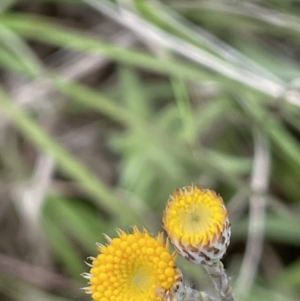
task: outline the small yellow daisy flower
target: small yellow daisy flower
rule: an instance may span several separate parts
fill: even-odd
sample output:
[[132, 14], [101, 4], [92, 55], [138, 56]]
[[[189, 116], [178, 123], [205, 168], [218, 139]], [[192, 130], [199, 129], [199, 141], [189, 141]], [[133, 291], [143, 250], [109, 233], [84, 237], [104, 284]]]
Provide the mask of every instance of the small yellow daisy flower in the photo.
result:
[[166, 207], [163, 218], [164, 227], [170, 239], [180, 254], [189, 260], [197, 264], [203, 263], [211, 265], [222, 258], [229, 244], [231, 234], [227, 211], [224, 205], [222, 198], [213, 191], [208, 189], [201, 189], [200, 187], [191, 185], [177, 190], [171, 195]]
[[135, 301], [139, 300], [148, 301], [160, 301], [165, 299], [169, 299], [175, 289], [179, 287], [178, 281], [181, 282], [181, 274], [175, 264], [176, 254], [168, 251], [168, 242], [164, 241], [163, 235], [161, 232], [155, 239], [145, 230], [141, 232], [135, 227], [133, 227], [133, 233], [129, 234], [121, 230], [118, 230], [119, 237], [111, 239], [107, 237], [108, 245], [97, 245], [100, 252], [96, 259], [92, 257], [92, 263], [90, 273], [84, 273], [83, 276], [89, 279], [89, 286], [85, 288], [86, 293], [92, 294], [93, 301]]

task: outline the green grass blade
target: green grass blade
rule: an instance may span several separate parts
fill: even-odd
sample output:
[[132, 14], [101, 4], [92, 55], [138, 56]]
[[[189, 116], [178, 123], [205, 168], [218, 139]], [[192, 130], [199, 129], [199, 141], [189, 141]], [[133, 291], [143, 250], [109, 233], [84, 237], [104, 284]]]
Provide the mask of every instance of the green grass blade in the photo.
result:
[[114, 45], [104, 41], [91, 35], [87, 35], [66, 27], [57, 25], [49, 20], [32, 15], [16, 14], [4, 14], [0, 16], [0, 24], [9, 28], [22, 36], [31, 38], [58, 46], [67, 47], [93, 53], [104, 55], [116, 61], [141, 68], [145, 68], [172, 75], [182, 78], [196, 79], [201, 80], [209, 77], [209, 73], [202, 69], [196, 68], [190, 64], [183, 64], [172, 60], [168, 60], [160, 58], [156, 58], [143, 52]]
[[109, 188], [103, 183], [70, 153], [56, 142], [53, 138], [44, 131], [21, 109], [16, 105], [13, 102], [5, 93], [2, 88], [0, 90], [0, 111], [4, 112], [12, 121], [19, 130], [36, 146], [54, 156], [60, 168], [66, 172], [69, 176], [77, 181], [81, 186], [85, 188], [87, 192], [97, 200], [98, 205], [102, 205], [104, 209], [117, 216], [120, 220], [132, 223], [135, 220], [139, 219], [126, 204], [121, 204], [119, 200], [115, 197]]

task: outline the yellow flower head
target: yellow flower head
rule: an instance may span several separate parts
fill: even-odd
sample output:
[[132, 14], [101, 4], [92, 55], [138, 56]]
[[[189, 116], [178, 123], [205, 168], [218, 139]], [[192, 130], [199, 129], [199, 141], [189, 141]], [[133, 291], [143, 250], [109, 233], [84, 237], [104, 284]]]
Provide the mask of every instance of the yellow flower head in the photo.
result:
[[222, 258], [229, 244], [230, 236], [230, 225], [226, 208], [225, 207], [222, 198], [213, 191], [208, 189], [201, 189], [200, 187], [191, 185], [177, 190], [172, 194], [165, 210], [163, 219], [164, 227], [170, 239], [180, 254], [189, 260], [197, 264], [201, 263], [212, 264]]
[[90, 273], [84, 273], [83, 276], [89, 279], [89, 286], [85, 288], [85, 291], [92, 294], [93, 301], [135, 301], [139, 300], [148, 301], [161, 301], [174, 290], [174, 286], [178, 286], [177, 280], [182, 278], [180, 272], [175, 265], [176, 253], [170, 253], [168, 249], [168, 242], [164, 241], [162, 232], [155, 238], [150, 235], [146, 230], [142, 232], [133, 226], [133, 233], [129, 234], [122, 231], [118, 230], [119, 237], [112, 239], [108, 238], [108, 245], [97, 245], [100, 253], [96, 258], [91, 258], [93, 261], [91, 266]]

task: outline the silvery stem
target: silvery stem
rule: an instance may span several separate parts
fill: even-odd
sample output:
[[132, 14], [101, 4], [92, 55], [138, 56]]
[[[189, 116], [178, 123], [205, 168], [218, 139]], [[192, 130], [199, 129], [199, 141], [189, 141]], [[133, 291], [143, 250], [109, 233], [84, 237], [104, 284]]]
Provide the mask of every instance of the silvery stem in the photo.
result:
[[176, 293], [176, 299], [179, 301], [218, 301], [220, 300], [216, 298], [207, 294], [204, 292], [195, 290], [190, 287], [182, 285], [181, 286], [177, 292]]
[[229, 279], [221, 261], [217, 261], [217, 262], [211, 265], [203, 264], [203, 266], [208, 273], [222, 301], [235, 301], [235, 299], [232, 293], [232, 290], [229, 283]]

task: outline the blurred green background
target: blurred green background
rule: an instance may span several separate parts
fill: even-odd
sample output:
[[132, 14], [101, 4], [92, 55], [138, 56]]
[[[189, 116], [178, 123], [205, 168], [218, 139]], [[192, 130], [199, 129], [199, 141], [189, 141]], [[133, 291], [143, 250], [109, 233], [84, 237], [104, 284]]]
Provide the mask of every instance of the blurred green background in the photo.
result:
[[[161, 218], [166, 201], [174, 189], [193, 183], [220, 192], [227, 205], [232, 225], [232, 238], [224, 263], [232, 280], [232, 285], [238, 300], [280, 300], [295, 301], [300, 299], [300, 0], [236, 0], [166, 0], [162, 1], [142, 0], [0, 0], [0, 63], [1, 67], [0, 110], [0, 301], [52, 301], [91, 300], [79, 289], [87, 285], [80, 274], [89, 270], [84, 261], [90, 255], [96, 255], [95, 242], [105, 242], [102, 232], [114, 237], [117, 226], [129, 231], [131, 225], [145, 226], [155, 236], [161, 229]], [[179, 259], [177, 264], [183, 271], [185, 280], [198, 289], [212, 293], [211, 285], [201, 268]]]

